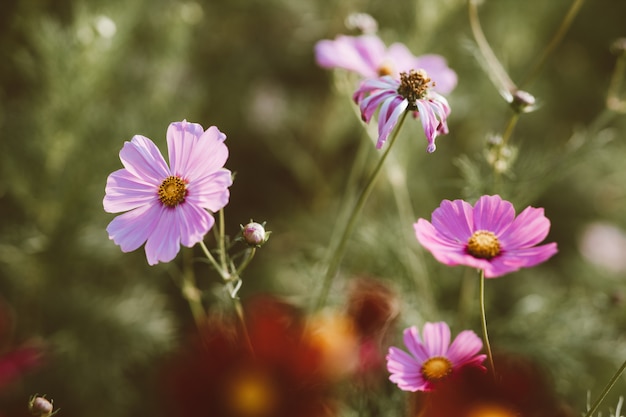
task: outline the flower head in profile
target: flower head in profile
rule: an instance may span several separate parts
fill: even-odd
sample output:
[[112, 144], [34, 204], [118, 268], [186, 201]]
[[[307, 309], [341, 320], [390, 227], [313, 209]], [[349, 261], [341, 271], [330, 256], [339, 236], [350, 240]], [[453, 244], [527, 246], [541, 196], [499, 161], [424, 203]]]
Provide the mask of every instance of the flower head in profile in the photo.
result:
[[412, 54], [406, 46], [400, 43], [393, 43], [388, 48], [378, 36], [371, 34], [358, 36], [338, 35], [335, 40], [320, 40], [315, 46], [315, 56], [317, 62], [321, 67], [331, 69], [338, 68], [350, 71], [358, 74], [365, 79], [374, 78], [387, 75], [399, 80], [400, 72], [408, 72], [412, 69], [422, 68], [431, 76], [436, 85], [435, 90], [442, 94], [449, 94], [457, 85], [457, 74], [447, 66], [447, 62], [442, 56], [434, 54], [423, 55], [417, 57]]
[[557, 243], [551, 243], [535, 246], [546, 238], [550, 228], [550, 221], [545, 217], [543, 208], [528, 207], [516, 217], [514, 207], [510, 202], [503, 200], [498, 195], [490, 196], [484, 195], [473, 206], [462, 200], [444, 200], [432, 215], [432, 223], [420, 218], [414, 226], [418, 241], [432, 253], [437, 260], [448, 265], [464, 265], [483, 270], [486, 278], [495, 278], [525, 267], [531, 267], [545, 261], [557, 253]]
[[148, 264], [153, 265], [159, 262], [168, 262], [175, 258], [182, 245], [190, 247], [201, 241], [214, 224], [214, 218], [210, 213], [223, 208], [229, 201], [229, 187], [232, 183], [231, 172], [223, 167], [228, 157], [228, 150], [224, 142], [227, 137], [214, 126], [204, 130], [201, 125], [184, 121], [170, 124], [167, 131], [167, 141], [169, 157], [169, 166], [154, 143], [146, 137], [136, 134], [130, 142], [126, 142], [119, 155], [124, 168], [109, 174], [103, 204], [105, 211], [112, 213], [126, 212], [113, 219], [106, 229], [110, 238], [125, 252], [136, 250], [144, 243]]
[[352, 98], [359, 105], [363, 121], [369, 122], [378, 108], [380, 108], [378, 115], [378, 137], [376, 148], [381, 149], [401, 116], [406, 111], [411, 111], [414, 117], [420, 117], [428, 143], [427, 152], [432, 153], [436, 150], [435, 140], [438, 135], [448, 133], [447, 118], [450, 113], [450, 108], [446, 99], [432, 90], [433, 82], [424, 69], [401, 72], [399, 80], [389, 76], [364, 80]]
[[450, 329], [445, 322], [437, 323], [425, 323], [421, 338], [418, 330], [415, 326], [408, 328], [404, 331], [404, 343], [409, 353], [395, 347], [390, 347], [387, 357], [387, 367], [391, 375], [389, 379], [398, 385], [400, 389], [413, 392], [418, 391], [431, 391], [440, 383], [466, 366], [472, 366], [485, 370], [482, 364], [487, 355], [477, 353], [482, 349], [482, 341], [474, 332], [467, 330], [460, 332], [451, 344], [450, 341]]

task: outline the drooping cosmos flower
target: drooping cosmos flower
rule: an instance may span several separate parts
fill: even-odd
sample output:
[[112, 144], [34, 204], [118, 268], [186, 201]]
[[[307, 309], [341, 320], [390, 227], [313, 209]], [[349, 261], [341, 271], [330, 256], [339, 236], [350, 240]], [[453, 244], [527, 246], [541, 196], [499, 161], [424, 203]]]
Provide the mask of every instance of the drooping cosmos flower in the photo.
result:
[[378, 115], [378, 137], [376, 149], [382, 148], [392, 130], [396, 125], [401, 115], [407, 110], [412, 112], [414, 117], [420, 117], [428, 143], [427, 152], [432, 153], [436, 149], [435, 140], [438, 135], [448, 133], [447, 118], [450, 113], [450, 108], [446, 99], [441, 95], [432, 90], [432, 81], [423, 69], [400, 73], [400, 80], [389, 76], [364, 80], [352, 98], [359, 105], [363, 121], [369, 123], [376, 110], [380, 107]]
[[436, 385], [464, 367], [471, 366], [485, 370], [482, 364], [487, 355], [477, 353], [482, 349], [482, 340], [473, 332], [467, 329], [458, 334], [450, 345], [450, 329], [445, 322], [425, 323], [421, 339], [418, 329], [414, 326], [404, 330], [404, 343], [409, 353], [395, 347], [390, 347], [387, 357], [387, 367], [391, 375], [389, 379], [398, 385], [400, 389], [407, 391], [432, 391]]
[[109, 175], [106, 186], [106, 194], [103, 201], [104, 210], [111, 213], [126, 212], [113, 219], [106, 229], [110, 238], [125, 252], [136, 250], [144, 243], [148, 264], [153, 265], [159, 262], [168, 262], [175, 258], [182, 245], [190, 247], [201, 241], [214, 224], [214, 219], [210, 212], [218, 211], [229, 202], [229, 187], [232, 183], [231, 172], [223, 167], [228, 157], [228, 150], [224, 142], [226, 136], [213, 125], [205, 131], [200, 124], [183, 121], [170, 124], [167, 131], [167, 139], [169, 158], [169, 168], [155, 144], [150, 139], [136, 134], [130, 142], [126, 142], [120, 153], [120, 159], [125, 167]]
[[423, 69], [429, 74], [435, 84], [434, 90], [442, 94], [449, 94], [457, 85], [457, 74], [447, 66], [446, 60], [441, 55], [431, 54], [415, 57], [406, 46], [400, 43], [394, 43], [387, 48], [383, 41], [376, 35], [369, 35], [352, 36], [338, 35], [335, 40], [320, 40], [315, 46], [315, 55], [317, 63], [322, 67], [330, 69], [339, 68], [354, 72], [366, 79], [389, 75], [398, 80], [401, 72], [408, 72], [412, 69]]
[[420, 218], [414, 226], [418, 241], [432, 253], [437, 260], [447, 265], [464, 265], [483, 270], [485, 278], [495, 278], [525, 267], [531, 267], [545, 261], [557, 253], [557, 244], [553, 243], [537, 246], [548, 234], [551, 222], [545, 217], [543, 208], [528, 207], [516, 217], [514, 207], [510, 202], [503, 200], [498, 195], [490, 196], [485, 195], [481, 197], [473, 207], [463, 200], [444, 200], [432, 215], [432, 223]]

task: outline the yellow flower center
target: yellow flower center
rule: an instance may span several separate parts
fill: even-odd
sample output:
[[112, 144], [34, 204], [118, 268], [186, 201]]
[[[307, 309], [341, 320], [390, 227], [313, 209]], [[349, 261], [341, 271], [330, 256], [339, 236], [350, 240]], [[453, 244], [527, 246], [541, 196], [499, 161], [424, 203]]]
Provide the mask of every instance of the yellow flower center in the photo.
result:
[[426, 96], [429, 88], [435, 85], [423, 69], [411, 70], [408, 73], [404, 72], [400, 73], [401, 82], [397, 91], [399, 95], [407, 99], [409, 103], [409, 110], [417, 110], [416, 102]]
[[499, 254], [501, 249], [500, 244], [495, 234], [489, 231], [480, 230], [475, 232], [474, 232], [467, 242], [467, 249], [468, 253], [477, 258], [487, 259], [491, 259]]
[[518, 417], [520, 414], [513, 409], [496, 403], [479, 403], [471, 407], [465, 415], [467, 417]]
[[427, 381], [434, 382], [441, 380], [448, 376], [452, 371], [452, 364], [447, 358], [443, 357], [432, 357], [425, 361], [422, 366], [421, 371], [422, 375]]
[[257, 372], [251, 372], [240, 375], [233, 380], [229, 392], [228, 398], [231, 408], [238, 415], [249, 417], [271, 416], [277, 401], [275, 388], [268, 376]]
[[187, 193], [185, 181], [179, 177], [175, 176], [169, 176], [160, 184], [158, 192], [159, 199], [165, 206], [174, 207], [183, 202]]
[[381, 76], [392, 75], [393, 73], [393, 68], [391, 64], [387, 63], [383, 63], [378, 69], [378, 75]]

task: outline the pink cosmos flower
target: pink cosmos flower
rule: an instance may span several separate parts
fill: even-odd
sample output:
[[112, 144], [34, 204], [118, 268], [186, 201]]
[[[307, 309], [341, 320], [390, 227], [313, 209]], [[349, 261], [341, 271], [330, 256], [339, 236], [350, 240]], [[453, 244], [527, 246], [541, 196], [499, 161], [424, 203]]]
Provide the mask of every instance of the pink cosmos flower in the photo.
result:
[[435, 85], [435, 90], [442, 94], [449, 94], [457, 85], [457, 74], [447, 66], [446, 60], [440, 55], [430, 54], [417, 57], [412, 54], [405, 45], [396, 42], [387, 48], [382, 40], [375, 35], [348, 36], [340, 35], [334, 40], [321, 40], [315, 46], [316, 61], [321, 67], [330, 69], [339, 68], [354, 72], [365, 78], [377, 78], [386, 74], [398, 79], [401, 72], [407, 72], [413, 69], [424, 69], [432, 78]]
[[436, 149], [435, 140], [438, 135], [448, 133], [447, 118], [450, 113], [450, 108], [446, 99], [439, 94], [431, 90], [432, 81], [424, 70], [412, 70], [401, 73], [399, 80], [389, 76], [365, 80], [354, 94], [353, 98], [360, 108], [363, 121], [368, 123], [380, 105], [378, 117], [378, 137], [376, 148], [380, 149], [386, 141], [401, 115], [406, 111], [412, 111], [413, 116], [420, 118], [428, 143], [427, 151], [432, 154]]
[[168, 262], [175, 258], [180, 249], [180, 244], [190, 247], [201, 241], [214, 224], [214, 218], [207, 210], [214, 212], [224, 207], [229, 201], [229, 187], [232, 183], [231, 172], [223, 167], [228, 157], [228, 149], [224, 143], [226, 136], [213, 125], [205, 131], [201, 125], [184, 121], [169, 124], [167, 132], [167, 141], [169, 157], [169, 168], [155, 144], [150, 139], [136, 134], [130, 142], [126, 142], [120, 153], [120, 160], [125, 167], [109, 175], [106, 186], [106, 194], [103, 201], [104, 210], [111, 213], [126, 212], [113, 219], [106, 229], [110, 238], [125, 252], [136, 250], [144, 243], [148, 264], [153, 265], [159, 262]]
[[551, 222], [545, 217], [543, 208], [528, 207], [516, 217], [514, 207], [510, 202], [503, 200], [498, 195], [490, 196], [485, 195], [481, 197], [473, 207], [463, 200], [444, 200], [432, 215], [432, 223], [420, 218], [414, 226], [418, 241], [432, 253], [437, 260], [448, 265], [464, 265], [483, 270], [486, 278], [495, 278], [525, 267], [531, 267], [545, 261], [557, 253], [557, 243], [550, 243], [539, 246], [535, 246], [546, 238]]
[[482, 340], [473, 332], [467, 329], [458, 334], [450, 345], [450, 328], [445, 322], [437, 323], [425, 323], [423, 330], [423, 340], [415, 326], [408, 328], [404, 331], [404, 343], [409, 353], [395, 347], [390, 347], [387, 357], [387, 368], [391, 374], [389, 380], [397, 384], [400, 389], [413, 392], [418, 391], [431, 391], [437, 383], [444, 380], [452, 374], [465, 366], [473, 366], [485, 370], [482, 364], [487, 355], [477, 353], [482, 349]]

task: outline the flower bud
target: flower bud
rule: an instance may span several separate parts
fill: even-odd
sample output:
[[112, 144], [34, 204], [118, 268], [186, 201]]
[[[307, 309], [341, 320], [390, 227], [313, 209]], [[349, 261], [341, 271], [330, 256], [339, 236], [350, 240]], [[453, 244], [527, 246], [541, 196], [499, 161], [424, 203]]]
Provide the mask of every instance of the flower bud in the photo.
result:
[[513, 93], [511, 105], [516, 113], [527, 113], [532, 111], [537, 108], [536, 104], [536, 100], [534, 96], [527, 92], [522, 90], [518, 90]]
[[49, 417], [53, 415], [53, 406], [52, 401], [47, 399], [43, 396], [33, 395], [29, 402], [29, 410], [32, 415], [39, 417]]
[[252, 221], [246, 225], [241, 227], [241, 233], [244, 241], [250, 246], [255, 247], [259, 247], [263, 245], [269, 238], [270, 232], [266, 232], [264, 225]]

